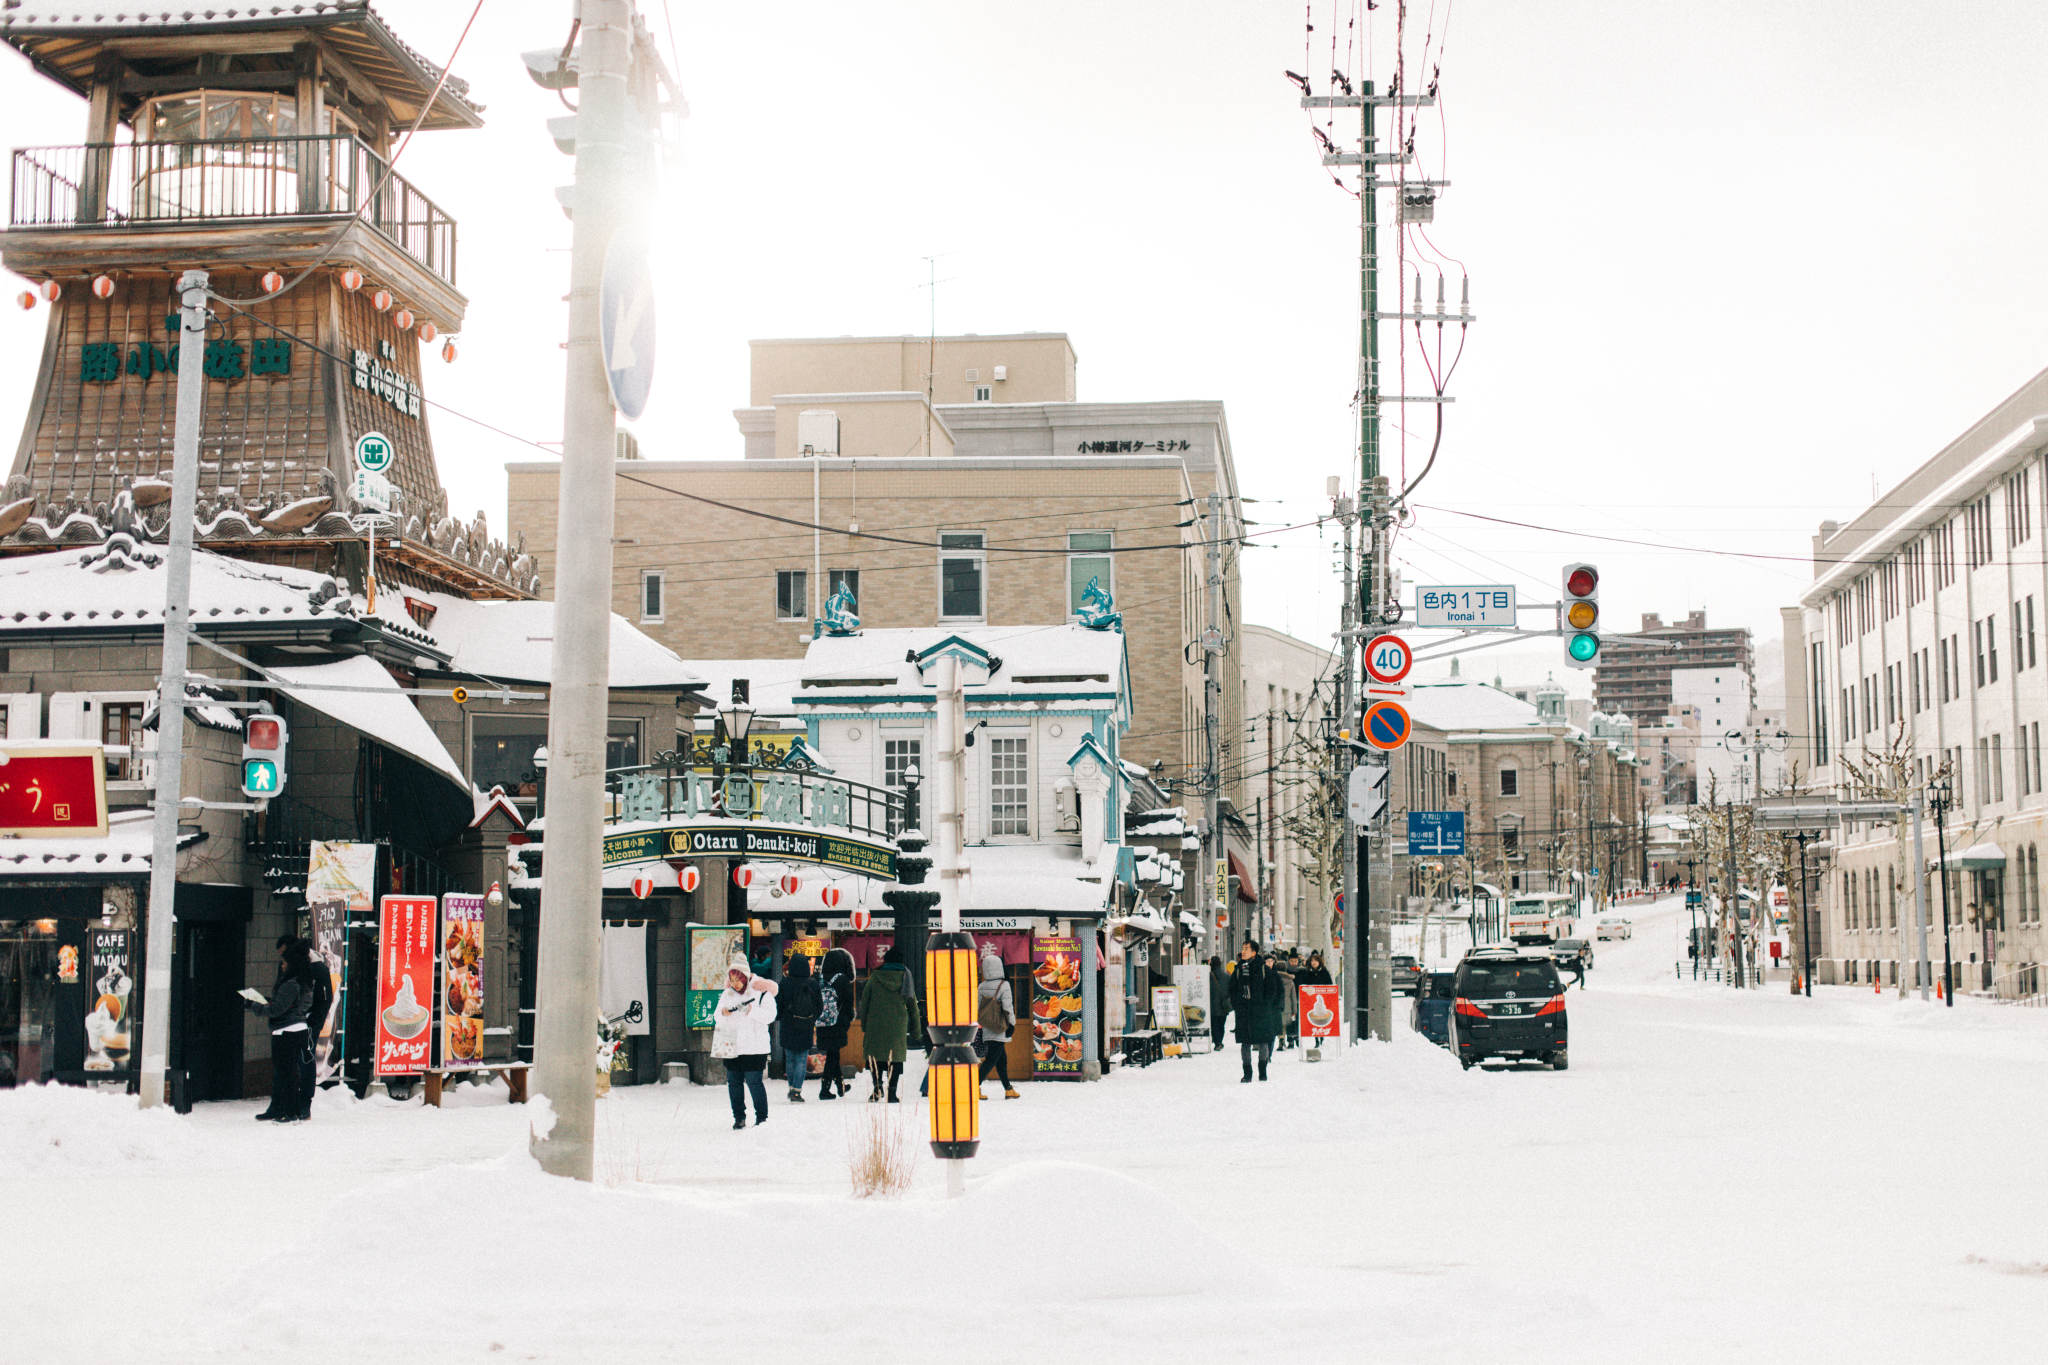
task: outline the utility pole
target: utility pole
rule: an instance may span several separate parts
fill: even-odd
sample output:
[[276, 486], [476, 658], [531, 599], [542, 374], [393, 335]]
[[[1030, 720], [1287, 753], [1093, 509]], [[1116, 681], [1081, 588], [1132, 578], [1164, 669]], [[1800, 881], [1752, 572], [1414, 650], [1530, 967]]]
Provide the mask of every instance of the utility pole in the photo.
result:
[[549, 782], [545, 876], [541, 905], [534, 1066], [536, 1087], [552, 1104], [554, 1126], [532, 1138], [532, 1153], [550, 1174], [588, 1181], [594, 1172], [595, 1062], [613, 542], [616, 421], [600, 338], [600, 296], [607, 248], [623, 217], [631, 170], [628, 85], [632, 37], [630, 0], [579, 0], [581, 28], [569, 326], [548, 740]]
[[174, 448], [162, 648], [158, 684], [158, 732], [149, 905], [147, 913], [139, 1095], [141, 1108], [157, 1107], [165, 1101], [173, 967], [177, 835], [182, 795], [182, 759], [188, 654], [187, 623], [190, 615], [199, 436], [203, 408], [208, 272], [188, 269], [180, 279], [178, 378], [175, 403]]
[[[1347, 828], [1342, 833], [1342, 988], [1340, 999], [1348, 1041], [1358, 1041], [1366, 1030], [1359, 1009], [1364, 1000], [1360, 933], [1361, 915], [1359, 836]], [[1355, 724], [1356, 699], [1353, 666], [1357, 621], [1352, 532], [1355, 512], [1351, 499], [1335, 492], [1338, 480], [1331, 478], [1335, 514], [1343, 530], [1342, 571], [1344, 593], [1341, 614], [1338, 708], [1334, 730], [1349, 731]], [[1338, 743], [1334, 760], [1338, 799], [1346, 792], [1356, 753], [1348, 743]]]
[[1230, 913], [1223, 833], [1220, 824], [1221, 755], [1220, 747], [1220, 667], [1222, 648], [1222, 575], [1221, 571], [1222, 497], [1213, 490], [1206, 498], [1205, 555], [1207, 622], [1203, 633], [1206, 761], [1206, 823], [1210, 840], [1204, 874], [1214, 872], [1209, 893], [1221, 900], [1212, 915], [1227, 917]]

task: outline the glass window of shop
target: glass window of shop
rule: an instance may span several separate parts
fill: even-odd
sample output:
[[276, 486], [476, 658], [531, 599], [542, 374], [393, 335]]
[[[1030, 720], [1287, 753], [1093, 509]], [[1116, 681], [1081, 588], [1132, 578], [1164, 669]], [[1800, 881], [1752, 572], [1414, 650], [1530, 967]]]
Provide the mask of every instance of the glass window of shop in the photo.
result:
[[[483, 792], [497, 786], [513, 797], [530, 799], [538, 795], [540, 768], [534, 757], [546, 745], [548, 720], [544, 715], [491, 716], [479, 714], [471, 719], [471, 781]], [[638, 766], [642, 761], [641, 728], [638, 720], [613, 718], [608, 725], [606, 767], [610, 769]]]

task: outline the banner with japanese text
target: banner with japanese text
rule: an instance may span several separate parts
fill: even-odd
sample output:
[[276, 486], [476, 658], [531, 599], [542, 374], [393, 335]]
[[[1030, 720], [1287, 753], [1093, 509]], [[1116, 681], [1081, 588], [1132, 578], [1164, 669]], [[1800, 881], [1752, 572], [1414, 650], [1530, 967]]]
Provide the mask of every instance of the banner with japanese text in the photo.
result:
[[337, 1037], [345, 980], [347, 925], [352, 921], [366, 921], [372, 916], [372, 898], [378, 848], [372, 843], [311, 841], [306, 892], [314, 969], [328, 971], [333, 1000], [325, 1019], [308, 1022], [314, 1033], [316, 1084], [337, 1075], [341, 1060]]
[[442, 955], [442, 1030], [441, 1065], [445, 1070], [481, 1067], [483, 1030], [485, 902], [483, 895], [449, 892], [442, 897], [441, 947]]
[[1079, 1080], [1085, 1051], [1080, 941], [1073, 936], [1035, 936], [1032, 942], [1032, 980], [1033, 1078], [1040, 1079]]
[[417, 1074], [430, 1068], [432, 1005], [435, 976], [436, 899], [431, 896], [387, 895], [381, 901], [375, 1071], [378, 1076]]

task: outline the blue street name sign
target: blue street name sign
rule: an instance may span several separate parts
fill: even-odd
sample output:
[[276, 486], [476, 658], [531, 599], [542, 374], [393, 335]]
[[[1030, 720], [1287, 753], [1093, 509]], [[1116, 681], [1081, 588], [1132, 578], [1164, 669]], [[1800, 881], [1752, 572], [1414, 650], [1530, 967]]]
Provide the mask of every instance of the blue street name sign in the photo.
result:
[[1465, 853], [1465, 813], [1461, 811], [1409, 811], [1407, 815], [1408, 852], [1410, 856], [1459, 856]]

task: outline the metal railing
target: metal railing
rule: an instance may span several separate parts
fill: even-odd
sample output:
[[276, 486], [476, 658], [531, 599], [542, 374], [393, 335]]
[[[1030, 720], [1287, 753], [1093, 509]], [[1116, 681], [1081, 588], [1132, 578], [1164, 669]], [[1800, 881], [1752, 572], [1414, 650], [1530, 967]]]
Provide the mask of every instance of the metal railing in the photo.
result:
[[905, 801], [900, 791], [848, 781], [801, 767], [734, 767], [722, 769], [697, 766], [696, 757], [668, 753], [652, 764], [611, 770], [606, 773], [607, 824], [698, 816], [770, 821], [857, 832], [889, 840], [902, 828]]
[[15, 149], [12, 162], [10, 227], [88, 226], [124, 228], [314, 216], [347, 217], [361, 213], [362, 220], [450, 284], [456, 281], [456, 226], [454, 220], [401, 176], [391, 172], [385, 159], [351, 135], [334, 134], [297, 137], [89, 144]]
[[2048, 985], [2048, 969], [2038, 964], [2029, 964], [1997, 975], [1993, 979], [1989, 996], [2001, 1003], [2048, 1009], [2048, 994], [2044, 994], [2044, 985]]

